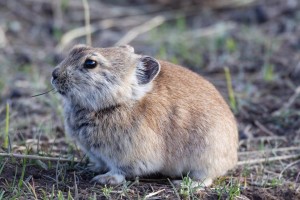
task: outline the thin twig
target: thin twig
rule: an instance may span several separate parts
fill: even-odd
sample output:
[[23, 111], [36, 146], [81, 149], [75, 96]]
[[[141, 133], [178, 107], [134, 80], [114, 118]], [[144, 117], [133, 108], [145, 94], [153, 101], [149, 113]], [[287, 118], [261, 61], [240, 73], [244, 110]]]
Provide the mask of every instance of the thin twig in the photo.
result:
[[235, 8], [244, 7], [255, 3], [258, 0], [228, 0], [222, 1], [218, 0], [212, 1], [213, 0], [209, 1], [203, 1], [203, 5], [210, 8], [215, 9], [233, 8]]
[[80, 161], [76, 160], [63, 158], [57, 157], [38, 156], [36, 155], [27, 155], [12, 153], [0, 153], [0, 157], [10, 157], [24, 159], [24, 158], [28, 159], [39, 160], [56, 161], [67, 162], [71, 162], [80, 163]]
[[295, 183], [297, 184], [300, 176], [300, 172], [299, 171], [296, 177]]
[[282, 140], [286, 141], [288, 139], [284, 136], [261, 136], [263, 137], [248, 138], [249, 139], [240, 140], [241, 142], [260, 141], [265, 141], [278, 140]]
[[272, 115], [273, 116], [277, 116], [282, 114], [282, 112], [283, 112], [291, 107], [295, 102], [299, 96], [300, 92], [300, 86], [298, 86], [295, 90], [294, 94], [290, 97], [289, 98], [287, 102], [283, 104], [283, 106], [279, 109], [273, 112]]
[[257, 137], [253, 138], [253, 137], [246, 139], [240, 140], [239, 142], [239, 146], [246, 144], [247, 146], [250, 142], [265, 141], [269, 141], [267, 142], [274, 141], [279, 141], [279, 140], [283, 141], [287, 141], [287, 138], [284, 136], [263, 136], [261, 137]]
[[127, 44], [134, 40], [136, 37], [143, 33], [147, 32], [156, 27], [162, 24], [166, 21], [166, 17], [162, 16], [156, 16], [150, 20], [140, 25], [133, 28], [129, 31], [115, 44], [116, 46], [121, 45]]
[[300, 160], [297, 160], [289, 164], [280, 172], [279, 179], [281, 179], [284, 172], [289, 168], [296, 164], [300, 163]]
[[254, 123], [256, 126], [264, 132], [268, 134], [270, 136], [274, 136], [275, 134], [271, 131], [267, 129], [264, 125], [259, 122], [260, 121], [255, 120]]
[[174, 191], [177, 198], [178, 199], [180, 200], [181, 199], [179, 194], [178, 193], [178, 192], [175, 186], [169, 178], [166, 180], [168, 180]]
[[282, 160], [292, 159], [299, 158], [300, 156], [300, 154], [295, 154], [297, 155], [290, 155], [282, 156], [278, 156], [267, 158], [253, 159], [251, 160], [239, 161], [237, 165], [244, 165], [257, 164], [261, 163], [277, 161]]
[[99, 24], [91, 25], [88, 31], [90, 32], [87, 32], [86, 26], [76, 28], [69, 31], [64, 34], [61, 38], [60, 42], [56, 47], [56, 51], [60, 52], [70, 43], [77, 38], [84, 36], [88, 34], [91, 34], [99, 30], [104, 30], [112, 27], [115, 25], [114, 21], [110, 19], [108, 19], [101, 21]]
[[156, 195], [164, 191], [165, 191], [165, 189], [161, 189], [161, 190], [155, 192], [149, 193], [151, 194], [146, 195], [144, 199], [146, 199]]
[[297, 146], [291, 146], [293, 147], [288, 147], [273, 149], [269, 149], [258, 151], [252, 151], [238, 152], [238, 155], [242, 156], [247, 155], [256, 154], [260, 154], [272, 152], [285, 151], [300, 150], [300, 145], [299, 147]]
[[78, 186], [77, 187], [76, 177], [75, 170], [74, 172], [74, 185], [75, 195], [74, 199], [77, 200], [79, 199]]

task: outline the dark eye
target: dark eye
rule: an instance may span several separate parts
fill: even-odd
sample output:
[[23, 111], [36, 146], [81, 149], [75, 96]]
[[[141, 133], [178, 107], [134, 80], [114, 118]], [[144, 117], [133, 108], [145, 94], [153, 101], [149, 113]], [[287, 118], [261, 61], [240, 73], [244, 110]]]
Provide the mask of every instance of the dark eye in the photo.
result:
[[84, 68], [91, 69], [95, 68], [97, 66], [97, 62], [93, 60], [89, 59], [87, 59], [84, 63]]

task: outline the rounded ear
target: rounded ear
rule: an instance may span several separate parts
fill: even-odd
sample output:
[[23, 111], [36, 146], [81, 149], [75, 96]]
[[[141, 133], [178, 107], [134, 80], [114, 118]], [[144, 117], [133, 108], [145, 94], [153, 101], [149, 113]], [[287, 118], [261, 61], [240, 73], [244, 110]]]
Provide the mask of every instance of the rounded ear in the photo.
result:
[[144, 56], [141, 58], [136, 70], [136, 74], [138, 82], [138, 84], [142, 84], [141, 85], [149, 83], [154, 80], [154, 79], [158, 74], [160, 70], [161, 67], [158, 61], [155, 59], [151, 57], [147, 56]]

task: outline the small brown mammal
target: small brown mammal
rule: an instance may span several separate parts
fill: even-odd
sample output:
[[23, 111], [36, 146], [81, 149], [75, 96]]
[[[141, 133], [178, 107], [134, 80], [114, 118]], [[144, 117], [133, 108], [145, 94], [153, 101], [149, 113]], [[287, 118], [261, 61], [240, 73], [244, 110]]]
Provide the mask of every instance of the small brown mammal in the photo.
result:
[[211, 185], [213, 179], [224, 174], [236, 165], [237, 161], [238, 136], [236, 123], [234, 117], [227, 104], [213, 85], [200, 76], [182, 67], [147, 56], [135, 54], [133, 47], [127, 45], [118, 47], [104, 48], [97, 48], [81, 45], [77, 45], [72, 49], [67, 57], [54, 69], [51, 82], [57, 91], [63, 96], [64, 104], [65, 123], [67, 134], [78, 143], [83, 151], [88, 155], [95, 171], [107, 170], [109, 172], [95, 176], [93, 180], [103, 184], [119, 184], [127, 178], [155, 173], [159, 173], [173, 177], [180, 177], [187, 174], [196, 182], [201, 183], [205, 186]]

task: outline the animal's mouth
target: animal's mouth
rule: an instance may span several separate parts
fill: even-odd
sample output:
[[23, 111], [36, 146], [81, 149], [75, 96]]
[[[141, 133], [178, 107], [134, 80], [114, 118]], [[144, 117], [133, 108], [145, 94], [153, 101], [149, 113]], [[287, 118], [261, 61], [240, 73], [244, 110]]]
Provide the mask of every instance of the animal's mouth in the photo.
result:
[[66, 95], [66, 92], [60, 90], [56, 90], [59, 94], [64, 95], [62, 96]]
[[66, 95], [65, 89], [64, 91], [60, 86], [60, 84], [59, 84], [57, 79], [54, 79], [52, 76], [51, 83], [54, 88], [55, 88], [56, 92], [57, 92], [62, 95]]

